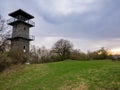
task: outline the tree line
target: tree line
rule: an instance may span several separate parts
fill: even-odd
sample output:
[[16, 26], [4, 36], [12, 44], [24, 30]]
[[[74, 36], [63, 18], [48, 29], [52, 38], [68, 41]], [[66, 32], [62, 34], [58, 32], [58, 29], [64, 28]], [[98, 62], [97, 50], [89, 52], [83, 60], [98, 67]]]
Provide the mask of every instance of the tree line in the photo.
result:
[[102, 60], [111, 59], [112, 57], [113, 56], [109, 55], [107, 49], [106, 49], [103, 47], [98, 50], [92, 52], [88, 51], [87, 53], [82, 52], [80, 49], [75, 49], [73, 48], [73, 44], [69, 41], [67, 40], [61, 39], [57, 41], [53, 46], [51, 50], [47, 49], [44, 47], [39, 48], [34, 46], [34, 44], [32, 47], [30, 53], [33, 58], [31, 58], [30, 62], [35, 63], [40, 63], [49, 62], [58, 61], [62, 61], [67, 59], [76, 60]]

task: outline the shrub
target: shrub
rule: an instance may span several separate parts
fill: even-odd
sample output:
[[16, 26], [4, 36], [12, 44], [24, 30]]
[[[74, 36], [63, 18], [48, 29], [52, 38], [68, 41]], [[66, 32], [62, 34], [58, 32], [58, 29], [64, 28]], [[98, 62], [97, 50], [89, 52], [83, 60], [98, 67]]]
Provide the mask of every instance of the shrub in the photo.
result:
[[11, 66], [12, 62], [12, 59], [11, 58], [6, 55], [8, 54], [4, 54], [0, 55], [0, 71], [2, 71], [6, 68], [10, 66]]
[[9, 56], [12, 60], [12, 64], [19, 64], [17, 63], [21, 64], [25, 64], [23, 63], [27, 62], [28, 58], [29, 60], [29, 55], [27, 53], [19, 52], [9, 52], [8, 54], [8, 58]]
[[12, 65], [21, 64], [25, 64], [23, 63], [27, 62], [28, 58], [29, 60], [29, 55], [28, 54], [24, 54], [21, 52], [8, 52], [6, 53], [5, 53], [1, 55], [0, 56], [0, 71], [2, 71]]

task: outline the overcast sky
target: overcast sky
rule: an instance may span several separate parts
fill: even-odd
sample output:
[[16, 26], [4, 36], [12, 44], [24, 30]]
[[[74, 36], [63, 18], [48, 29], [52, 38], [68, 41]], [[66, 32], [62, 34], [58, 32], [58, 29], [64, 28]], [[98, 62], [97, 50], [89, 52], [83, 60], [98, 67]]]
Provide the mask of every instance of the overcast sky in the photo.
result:
[[47, 48], [51, 48], [56, 41], [62, 38], [65, 39], [69, 40], [73, 43], [75, 48], [78, 48], [85, 52], [88, 50], [95, 50], [100, 48], [103, 47], [110, 49], [120, 48], [120, 0], [0, 0], [0, 13], [5, 19], [9, 19], [8, 13], [10, 13], [18, 9], [22, 9], [27, 12], [31, 14], [35, 17], [33, 20], [36, 24], [34, 28], [31, 28], [30, 33], [31, 34], [35, 36], [35, 40], [30, 44], [33, 44], [37, 46], [46, 46]]

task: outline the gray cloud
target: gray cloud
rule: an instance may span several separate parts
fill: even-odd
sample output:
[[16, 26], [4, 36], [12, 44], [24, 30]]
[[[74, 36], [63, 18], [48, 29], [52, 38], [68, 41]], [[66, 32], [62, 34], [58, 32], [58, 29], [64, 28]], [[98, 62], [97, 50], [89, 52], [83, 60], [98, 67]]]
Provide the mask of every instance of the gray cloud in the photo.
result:
[[[15, 10], [20, 8], [25, 10], [34, 15], [35, 17], [34, 21], [36, 22], [36, 27], [31, 29], [31, 34], [34, 34], [36, 37], [36, 41], [32, 43], [34, 43], [38, 45], [38, 41], [41, 46], [41, 43], [47, 43], [48, 40], [49, 44], [50, 42], [48, 38], [52, 37], [52, 39], [54, 39], [51, 43], [53, 43], [60, 38], [65, 38], [71, 40], [75, 45], [75, 46], [85, 50], [92, 48], [93, 50], [99, 48], [103, 46], [110, 48], [112, 48], [117, 47], [120, 43], [118, 43], [120, 39], [120, 18], [119, 20], [120, 12], [120, 1], [118, 0], [73, 0], [46, 0], [32, 0], [28, 2], [28, 0], [11, 0], [11, 2], [8, 0], [1, 0], [0, 6], [0, 10], [1, 14], [5, 15], [6, 18], [8, 18], [7, 14]], [[91, 45], [91, 47], [87, 47], [87, 45]], [[43, 41], [39, 40], [42, 39]]]
[[[103, 5], [101, 3], [101, 5], [103, 8], [99, 10], [92, 10], [88, 12], [80, 14], [75, 14], [73, 13], [67, 16], [59, 17], [52, 15], [47, 15], [49, 14], [43, 15], [43, 17], [47, 22], [59, 25], [58, 33], [60, 30], [61, 34], [62, 32], [63, 31], [64, 33], [65, 34], [69, 32], [70, 36], [72, 34], [70, 34], [71, 32], [74, 36], [83, 36], [81, 37], [85, 36], [83, 35], [84, 33], [86, 38], [87, 36], [92, 38], [93, 37], [100, 38], [107, 37], [105, 38], [109, 37], [107, 38], [115, 37], [119, 37], [119, 30], [120, 26], [119, 24], [120, 20], [119, 19], [120, 11], [118, 7], [119, 6], [116, 6], [118, 3], [119, 2], [113, 3], [113, 1], [109, 1], [109, 2]], [[76, 33], [74, 32], [77, 32], [78, 35], [76, 35]], [[118, 33], [112, 33], [114, 32], [118, 32]], [[95, 8], [97, 8], [96, 6]], [[63, 26], [64, 28], [62, 28]], [[73, 34], [75, 33], [75, 35]], [[62, 29], [63, 29], [65, 30], [63, 30]]]

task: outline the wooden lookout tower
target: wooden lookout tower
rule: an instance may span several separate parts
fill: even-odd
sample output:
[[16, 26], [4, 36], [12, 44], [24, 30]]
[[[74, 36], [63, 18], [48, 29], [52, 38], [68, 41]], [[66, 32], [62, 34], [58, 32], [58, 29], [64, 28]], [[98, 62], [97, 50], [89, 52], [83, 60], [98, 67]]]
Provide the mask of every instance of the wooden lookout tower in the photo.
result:
[[18, 10], [13, 12], [8, 15], [12, 17], [12, 18], [8, 20], [7, 21], [8, 25], [10, 25], [14, 28], [12, 30], [12, 34], [11, 38], [9, 38], [11, 41], [11, 51], [20, 51], [28, 53], [29, 51], [29, 47], [30, 41], [33, 41], [34, 40], [34, 36], [30, 35], [29, 34], [29, 30], [30, 28], [35, 26], [35, 23], [29, 19], [33, 19], [35, 17], [31, 15], [24, 11], [20, 9]]

